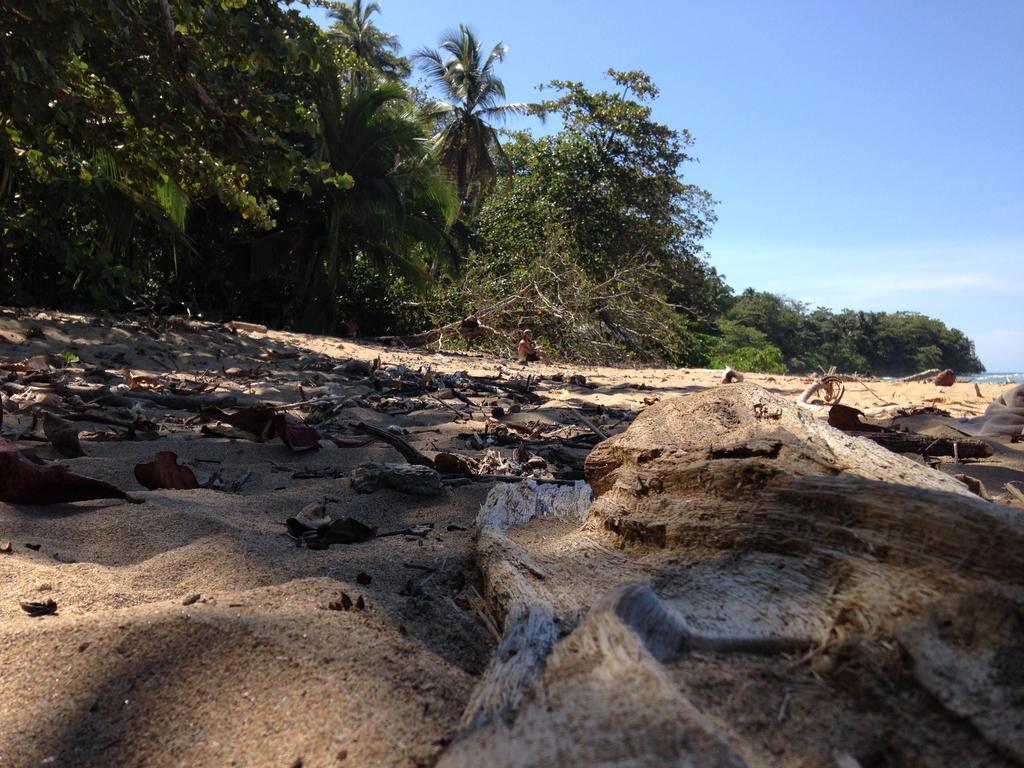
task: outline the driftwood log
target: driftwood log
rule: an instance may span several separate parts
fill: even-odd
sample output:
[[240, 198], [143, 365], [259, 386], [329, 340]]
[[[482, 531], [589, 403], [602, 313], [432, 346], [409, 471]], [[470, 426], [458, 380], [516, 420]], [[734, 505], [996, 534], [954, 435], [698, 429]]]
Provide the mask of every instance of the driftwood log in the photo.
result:
[[355, 467], [349, 475], [354, 490], [359, 493], [370, 493], [385, 487], [404, 493], [422, 496], [437, 496], [443, 492], [444, 486], [438, 472], [430, 467], [414, 464], [400, 464], [368, 462]]
[[1024, 522], [1017, 511], [979, 499], [955, 480], [858, 437], [849, 436], [752, 384], [736, 384], [651, 405], [625, 432], [599, 444], [587, 458], [587, 478], [597, 498], [583, 514], [580, 496], [551, 486], [504, 486], [492, 493], [480, 514], [478, 556], [488, 605], [503, 637], [441, 765], [764, 766], [825, 765], [1006, 766], [1024, 760], [1024, 645]]
[[923, 456], [949, 456], [962, 459], [969, 458], [986, 458], [993, 455], [993, 448], [983, 441], [968, 438], [953, 439], [893, 431], [881, 432], [869, 432], [847, 431], [849, 435], [870, 440], [896, 453], [911, 453]]

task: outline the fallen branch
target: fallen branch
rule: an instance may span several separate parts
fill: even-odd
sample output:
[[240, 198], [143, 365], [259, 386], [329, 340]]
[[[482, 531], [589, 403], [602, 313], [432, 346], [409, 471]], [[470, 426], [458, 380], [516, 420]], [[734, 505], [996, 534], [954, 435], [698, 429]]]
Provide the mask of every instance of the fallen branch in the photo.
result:
[[351, 425], [356, 430], [372, 436], [390, 445], [398, 451], [409, 463], [434, 468], [434, 462], [401, 437], [381, 428], [361, 422]]

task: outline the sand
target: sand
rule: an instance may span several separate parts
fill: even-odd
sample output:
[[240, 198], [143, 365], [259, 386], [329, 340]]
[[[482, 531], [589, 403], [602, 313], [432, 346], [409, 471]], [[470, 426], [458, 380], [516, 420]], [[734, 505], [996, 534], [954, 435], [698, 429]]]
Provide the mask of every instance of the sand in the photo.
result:
[[[451, 737], [467, 700], [495, 645], [494, 630], [479, 608], [479, 578], [473, 558], [473, 519], [489, 487], [483, 483], [452, 487], [430, 500], [386, 490], [356, 495], [345, 476], [364, 460], [401, 462], [398, 452], [383, 443], [294, 454], [282, 443], [202, 436], [187, 412], [145, 407], [142, 414], [161, 425], [158, 441], [83, 441], [86, 457], [62, 460], [46, 442], [21, 441], [18, 447], [119, 486], [146, 500], [139, 505], [107, 500], [38, 507], [0, 503], [0, 541], [11, 541], [12, 552], [0, 554], [0, 766], [431, 766]], [[538, 387], [546, 401], [510, 417], [521, 424], [544, 419], [588, 432], [577, 417], [582, 408], [597, 428], [614, 435], [653, 400], [718, 387], [721, 371], [584, 367], [562, 364], [521, 366], [492, 356], [400, 350], [335, 338], [227, 329], [210, 323], [26, 313], [0, 310], [0, 359], [19, 361], [41, 354], [74, 353], [73, 374], [91, 365], [113, 373], [109, 385], [121, 384], [125, 375], [208, 382], [246, 402], [290, 404], [321, 393], [341, 398], [373, 392], [367, 385], [329, 372], [329, 365], [352, 359], [484, 376], [582, 374], [596, 388], [546, 381]], [[489, 404], [456, 422], [457, 402], [426, 398], [421, 409], [349, 406], [316, 426], [352, 438], [350, 422], [403, 426], [411, 443], [429, 455], [445, 449], [470, 454], [464, 435], [484, 430]], [[965, 383], [939, 389], [931, 383], [847, 382], [844, 403], [863, 409], [892, 404], [932, 405], [956, 417], [977, 416], [1005, 386]], [[298, 547], [285, 533], [284, 520], [324, 495], [334, 518], [352, 516], [384, 532], [430, 524], [427, 535], [399, 535], [317, 551]], [[239, 490], [142, 490], [132, 475], [135, 463], [151, 460], [156, 450], [172, 450], [202, 478], [218, 470], [227, 488], [244, 479]], [[1024, 480], [1023, 446], [993, 437], [994, 457], [965, 465], [943, 460], [939, 469], [981, 477], [993, 496], [1004, 497], [1003, 483]], [[746, 378], [788, 398], [796, 398], [811, 378], [749, 374]], [[954, 435], [947, 421], [928, 415], [903, 420], [925, 434]], [[32, 427], [29, 400], [21, 411], [5, 414], [4, 431], [9, 437]], [[56, 600], [58, 615], [33, 619], [20, 609], [20, 600]], [[364, 610], [329, 610], [342, 593], [365, 600]], [[292, 477], [313, 470], [338, 477]], [[82, 429], [110, 430], [110, 425], [79, 423]]]

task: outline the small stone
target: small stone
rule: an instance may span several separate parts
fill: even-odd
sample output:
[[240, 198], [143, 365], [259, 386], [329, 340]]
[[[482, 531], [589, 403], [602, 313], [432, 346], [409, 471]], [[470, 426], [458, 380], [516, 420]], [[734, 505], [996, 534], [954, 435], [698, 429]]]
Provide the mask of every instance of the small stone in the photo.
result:
[[185, 597], [182, 601], [182, 605], [185, 606], [191, 605], [199, 601], [202, 594], [196, 593]]

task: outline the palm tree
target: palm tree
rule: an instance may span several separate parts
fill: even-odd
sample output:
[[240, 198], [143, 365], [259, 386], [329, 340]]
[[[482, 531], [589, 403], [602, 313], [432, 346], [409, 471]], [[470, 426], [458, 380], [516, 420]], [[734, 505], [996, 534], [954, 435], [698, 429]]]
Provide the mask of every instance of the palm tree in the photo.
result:
[[340, 82], [332, 62], [325, 62], [317, 76], [315, 99], [320, 117], [320, 131], [312, 151], [330, 170], [324, 183], [315, 187], [311, 200], [300, 201], [308, 222], [299, 225], [292, 240], [301, 245], [297, 315], [297, 326], [327, 332], [334, 330], [339, 287], [357, 263], [365, 262], [420, 283], [427, 280], [429, 264], [453, 267], [457, 254], [447, 232], [459, 212], [458, 202], [431, 149], [429, 128], [421, 120], [404, 85], [395, 82], [372, 82], [365, 87]]
[[422, 49], [414, 54], [413, 59], [445, 94], [447, 100], [434, 101], [427, 109], [427, 115], [442, 126], [434, 138], [438, 157], [459, 195], [465, 215], [472, 216], [478, 211], [483, 198], [492, 187], [497, 175], [495, 160], [503, 155], [497, 131], [489, 121], [500, 121], [511, 115], [540, 114], [538, 105], [523, 103], [502, 103], [506, 96], [503, 81], [494, 74], [494, 65], [504, 59], [507, 48], [501, 41], [485, 56], [475, 34], [465, 25], [460, 25], [458, 31], [449, 31], [441, 39], [438, 50]]
[[382, 10], [376, 1], [363, 6], [362, 0], [353, 0], [351, 4], [330, 11], [329, 15], [335, 22], [330, 32], [331, 37], [355, 57], [355, 78], [360, 85], [365, 85], [367, 73], [378, 72], [389, 78], [400, 79], [409, 75], [410, 67], [406, 59], [398, 55], [400, 48], [397, 37], [393, 34], [381, 31], [374, 23], [371, 17]]

